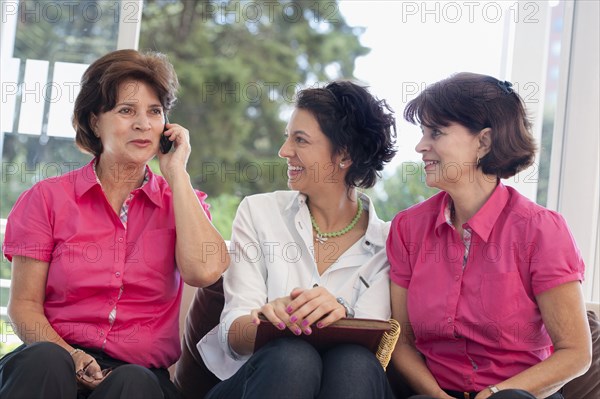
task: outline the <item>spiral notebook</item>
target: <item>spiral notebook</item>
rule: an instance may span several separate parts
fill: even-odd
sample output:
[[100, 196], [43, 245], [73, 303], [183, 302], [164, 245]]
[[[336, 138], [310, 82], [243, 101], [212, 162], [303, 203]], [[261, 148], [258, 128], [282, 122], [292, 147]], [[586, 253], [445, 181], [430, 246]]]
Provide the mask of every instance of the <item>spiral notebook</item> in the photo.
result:
[[322, 351], [339, 344], [358, 344], [366, 347], [375, 354], [384, 369], [387, 367], [400, 333], [400, 327], [397, 321], [393, 319], [387, 320], [382, 320], [355, 318], [344, 318], [337, 321], [325, 328], [320, 329], [315, 326], [311, 326], [312, 334], [296, 336], [288, 329], [280, 330], [260, 314], [260, 325], [258, 326], [254, 349], [255, 352], [267, 343], [274, 339], [284, 337], [296, 337], [304, 339], [313, 345], [317, 350]]

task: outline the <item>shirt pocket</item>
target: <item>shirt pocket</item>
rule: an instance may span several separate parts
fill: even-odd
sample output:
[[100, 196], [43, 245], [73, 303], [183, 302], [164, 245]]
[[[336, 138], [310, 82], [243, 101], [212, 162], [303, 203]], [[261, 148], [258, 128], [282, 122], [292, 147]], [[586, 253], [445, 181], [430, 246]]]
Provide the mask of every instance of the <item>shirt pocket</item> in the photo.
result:
[[518, 272], [509, 272], [507, 273], [487, 273], [482, 275], [480, 298], [481, 298], [482, 306], [485, 316], [494, 321], [499, 322], [503, 322], [507, 318], [515, 314], [520, 310], [524, 295], [526, 295], [520, 276]]
[[143, 252], [143, 259], [148, 267], [165, 275], [173, 273], [175, 265], [175, 241], [176, 237], [174, 229], [170, 228], [168, 229], [162, 229], [146, 231], [142, 234]]

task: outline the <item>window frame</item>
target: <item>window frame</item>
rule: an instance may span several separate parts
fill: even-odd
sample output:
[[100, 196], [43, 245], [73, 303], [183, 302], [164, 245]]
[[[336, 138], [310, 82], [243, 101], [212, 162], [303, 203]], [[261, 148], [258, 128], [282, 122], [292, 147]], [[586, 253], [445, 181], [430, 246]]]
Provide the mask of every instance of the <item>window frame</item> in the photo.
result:
[[[120, 2], [119, 17], [119, 23], [117, 41], [117, 49], [138, 49], [141, 25], [143, 4], [143, 0], [124, 0]], [[2, 23], [0, 29], [0, 62], [12, 58], [14, 51], [14, 46], [19, 14], [18, 10], [19, 4], [19, 0], [4, 0], [1, 9], [1, 13]], [[0, 128], [0, 157], [2, 157], [4, 140], [4, 131]], [[3, 235], [6, 227], [6, 219], [0, 218], [0, 234]], [[0, 279], [0, 286], [10, 286], [10, 280]], [[6, 317], [6, 308], [0, 306], [0, 317]]]
[[558, 91], [558, 100], [555, 119], [548, 190], [548, 200], [547, 207], [561, 213], [567, 221], [579, 248], [586, 266], [586, 278], [583, 285], [585, 301], [600, 302], [600, 142], [598, 134], [600, 130], [600, 116], [597, 111], [600, 107], [600, 82], [597, 74], [600, 69], [600, 29], [598, 23], [600, 12], [600, 2], [574, 2], [566, 1], [561, 54], [561, 70]]

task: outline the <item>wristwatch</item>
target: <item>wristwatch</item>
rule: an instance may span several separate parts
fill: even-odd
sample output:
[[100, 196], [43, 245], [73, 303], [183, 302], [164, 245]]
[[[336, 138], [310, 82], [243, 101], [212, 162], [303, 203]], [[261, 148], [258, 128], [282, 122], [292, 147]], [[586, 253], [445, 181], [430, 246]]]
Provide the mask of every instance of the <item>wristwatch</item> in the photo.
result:
[[498, 393], [499, 391], [499, 389], [494, 385], [489, 385], [488, 388], [491, 392], [493, 394]]
[[342, 305], [345, 309], [347, 318], [354, 318], [355, 314], [354, 310], [346, 303], [343, 297], [337, 297], [336, 299], [338, 303]]

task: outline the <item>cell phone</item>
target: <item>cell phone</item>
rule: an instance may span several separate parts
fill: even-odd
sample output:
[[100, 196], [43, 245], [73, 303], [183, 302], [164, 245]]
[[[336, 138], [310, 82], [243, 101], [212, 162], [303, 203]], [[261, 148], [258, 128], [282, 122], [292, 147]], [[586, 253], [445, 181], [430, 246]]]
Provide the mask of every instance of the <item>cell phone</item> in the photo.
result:
[[[168, 153], [171, 149], [173, 144], [173, 142], [169, 140], [170, 139], [163, 134], [161, 134], [160, 139], [159, 145], [160, 147], [160, 151], [164, 154]], [[165, 116], [165, 124], [163, 132], [164, 134], [164, 131], [168, 130], [167, 126], [165, 125], [169, 123], [169, 121], [166, 115]]]

